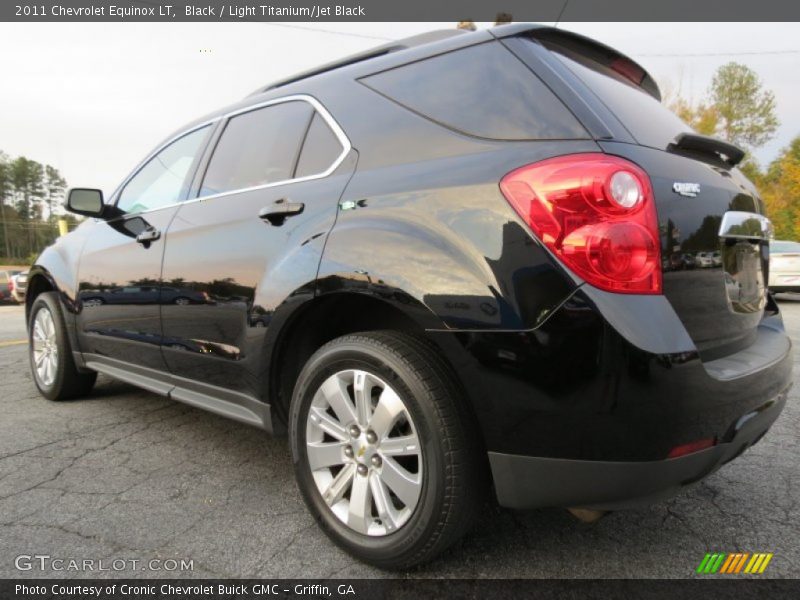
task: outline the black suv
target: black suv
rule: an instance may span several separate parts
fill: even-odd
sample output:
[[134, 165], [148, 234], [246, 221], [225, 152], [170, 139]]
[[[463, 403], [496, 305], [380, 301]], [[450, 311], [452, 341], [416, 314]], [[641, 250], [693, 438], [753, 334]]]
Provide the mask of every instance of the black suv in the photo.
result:
[[[97, 189], [72, 189], [67, 208], [90, 219], [42, 253], [30, 273], [27, 304], [34, 381], [44, 396], [57, 400], [88, 394], [99, 372], [289, 438], [298, 483], [309, 509], [333, 541], [372, 565], [401, 568], [429, 560], [469, 529], [489, 489], [506, 508], [558, 506], [607, 510], [656, 501], [698, 481], [760, 440], [784, 406], [791, 377], [790, 345], [777, 307], [766, 290], [770, 228], [761, 198], [737, 168], [741, 149], [694, 133], [660, 103], [658, 86], [638, 64], [604, 45], [558, 29], [516, 24], [472, 33], [442, 32], [396, 42], [263, 88], [244, 100], [182, 128], [153, 151], [105, 202]], [[681, 256], [720, 251], [721, 266], [691, 270]]]

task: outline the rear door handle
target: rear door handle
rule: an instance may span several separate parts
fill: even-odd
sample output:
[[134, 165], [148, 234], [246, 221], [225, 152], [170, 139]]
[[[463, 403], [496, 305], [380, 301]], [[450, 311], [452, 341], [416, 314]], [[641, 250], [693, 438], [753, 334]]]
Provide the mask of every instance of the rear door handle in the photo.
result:
[[149, 247], [150, 243], [159, 239], [161, 235], [160, 231], [152, 227], [150, 227], [139, 233], [136, 237], [136, 241], [141, 244], [143, 244], [145, 248]]
[[286, 218], [300, 214], [304, 211], [304, 204], [299, 202], [290, 202], [285, 199], [276, 200], [272, 205], [262, 208], [259, 212], [259, 218], [268, 221], [273, 225], [278, 226], [282, 225]]

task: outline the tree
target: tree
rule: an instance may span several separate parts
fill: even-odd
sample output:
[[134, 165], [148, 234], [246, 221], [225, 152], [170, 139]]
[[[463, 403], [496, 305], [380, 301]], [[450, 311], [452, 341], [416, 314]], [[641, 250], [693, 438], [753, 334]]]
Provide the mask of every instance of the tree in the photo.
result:
[[664, 96], [665, 104], [685, 122], [700, 134], [718, 137], [749, 150], [762, 146], [773, 137], [779, 124], [776, 113], [775, 95], [770, 91], [764, 89], [756, 73], [744, 65], [732, 62], [720, 67], [716, 72], [704, 100], [695, 103], [682, 97], [679, 90], [671, 93], [668, 89]]
[[762, 84], [756, 73], [746, 66], [735, 62], [731, 62], [719, 68], [714, 76], [709, 92], [709, 100], [718, 116], [716, 131], [717, 135], [730, 142], [746, 148], [757, 148], [769, 141], [774, 135], [779, 124], [774, 95], [771, 91], [763, 89]]
[[[15, 261], [25, 261], [33, 254], [37, 254], [46, 246], [53, 242], [58, 234], [55, 219], [57, 208], [66, 186], [66, 182], [57, 169], [49, 165], [44, 165], [25, 157], [17, 157], [12, 160], [0, 150], [0, 245], [0, 255]], [[68, 220], [74, 227], [75, 219], [68, 216]]]
[[668, 107], [685, 122], [697, 132], [704, 135], [714, 135], [718, 127], [720, 118], [718, 112], [714, 106], [702, 102], [694, 105], [689, 101], [679, 95], [677, 95], [667, 102]]
[[62, 200], [66, 187], [66, 182], [58, 170], [50, 165], [45, 165], [44, 170], [45, 179], [44, 184], [44, 198], [47, 208], [49, 221], [52, 221], [54, 216], [54, 207]]
[[758, 183], [767, 209], [767, 213], [772, 221], [777, 239], [800, 239], [800, 136], [798, 136], [780, 154], [770, 165]]
[[11, 192], [11, 178], [7, 155], [0, 150], [0, 216], [2, 222], [5, 256], [11, 256], [11, 249], [5, 207], [7, 198]]
[[43, 168], [40, 163], [23, 157], [18, 157], [10, 163], [12, 181], [14, 186], [15, 206], [21, 221], [20, 226], [25, 228], [27, 232], [27, 246], [26, 255], [34, 252], [38, 239], [36, 225], [41, 219], [41, 200], [44, 194], [43, 183]]

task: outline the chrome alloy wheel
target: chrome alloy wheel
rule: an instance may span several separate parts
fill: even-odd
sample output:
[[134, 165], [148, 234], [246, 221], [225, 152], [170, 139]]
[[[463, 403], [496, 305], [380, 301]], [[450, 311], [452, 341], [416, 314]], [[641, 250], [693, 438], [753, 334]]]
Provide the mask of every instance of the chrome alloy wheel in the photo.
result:
[[32, 340], [34, 365], [37, 378], [43, 386], [48, 387], [52, 385], [56, 379], [58, 366], [58, 349], [54, 319], [49, 309], [43, 307], [37, 313], [33, 325]]
[[407, 408], [396, 392], [380, 378], [365, 371], [353, 369], [338, 372], [327, 378], [316, 392], [309, 409], [306, 427], [306, 449], [310, 468], [319, 493], [338, 519], [356, 532], [372, 536], [383, 536], [398, 530], [410, 519], [419, 500], [422, 488], [422, 455], [418, 434]]

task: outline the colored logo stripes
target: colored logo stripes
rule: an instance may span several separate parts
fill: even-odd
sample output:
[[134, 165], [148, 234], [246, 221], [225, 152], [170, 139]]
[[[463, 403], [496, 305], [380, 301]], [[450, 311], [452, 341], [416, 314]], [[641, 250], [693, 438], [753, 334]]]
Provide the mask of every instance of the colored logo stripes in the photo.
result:
[[695, 571], [699, 574], [737, 574], [741, 573], [752, 574], [759, 574], [764, 572], [767, 566], [773, 557], [773, 553], [707, 553]]

